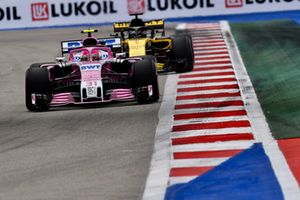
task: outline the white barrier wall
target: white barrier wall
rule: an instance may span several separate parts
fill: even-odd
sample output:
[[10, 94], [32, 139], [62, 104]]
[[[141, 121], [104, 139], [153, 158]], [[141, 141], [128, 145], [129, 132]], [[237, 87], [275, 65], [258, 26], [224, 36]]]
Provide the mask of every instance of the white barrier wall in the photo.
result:
[[[243, 14], [257, 12], [268, 12], [279, 11], [300, 10], [300, 0], [12, 0], [0, 0], [0, 29], [31, 28], [35, 27], [56, 26], [90, 24], [98, 24], [117, 21], [128, 20], [130, 19], [128, 12], [132, 12], [136, 9], [145, 11], [144, 18], [150, 19], [155, 18], [169, 18], [201, 16], [208, 16], [234, 14]], [[128, 2], [130, 2], [131, 8], [128, 10]]]

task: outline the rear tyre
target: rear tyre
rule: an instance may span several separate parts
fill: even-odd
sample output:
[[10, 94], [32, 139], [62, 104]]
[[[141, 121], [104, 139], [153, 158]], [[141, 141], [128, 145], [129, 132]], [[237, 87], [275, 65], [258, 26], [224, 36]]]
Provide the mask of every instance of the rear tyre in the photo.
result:
[[194, 51], [193, 46], [192, 37], [191, 33], [187, 30], [177, 30], [176, 33], [175, 37], [187, 37], [188, 44], [187, 44], [190, 50], [190, 60], [189, 60], [193, 65], [194, 63]]
[[188, 43], [188, 48], [190, 52], [189, 55], [190, 56], [189, 59], [190, 65], [192, 65], [192, 69], [193, 69], [194, 61], [194, 50], [193, 45], [192, 38], [191, 34], [187, 33], [186, 35]]
[[178, 73], [191, 71], [193, 70], [194, 60], [194, 55], [192, 41], [190, 35], [181, 35], [173, 38], [172, 42], [173, 58], [173, 66], [176, 72], [178, 72]]
[[132, 85], [136, 92], [137, 101], [140, 103], [146, 103], [157, 102], [159, 99], [159, 93], [158, 78], [155, 63], [155, 58], [151, 56], [147, 56], [141, 61], [139, 61], [133, 64]]
[[[44, 111], [49, 109], [50, 100], [51, 92], [51, 84], [49, 80], [48, 71], [46, 68], [40, 68], [36, 66], [32, 67], [31, 67], [26, 71], [25, 90], [25, 96], [26, 106], [29, 111]], [[32, 94], [36, 94], [34, 98], [35, 98], [35, 104], [32, 103]]]

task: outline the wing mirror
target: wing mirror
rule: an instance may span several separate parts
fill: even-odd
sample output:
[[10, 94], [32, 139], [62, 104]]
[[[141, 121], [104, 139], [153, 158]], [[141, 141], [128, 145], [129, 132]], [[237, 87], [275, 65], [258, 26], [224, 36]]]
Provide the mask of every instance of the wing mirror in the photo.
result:
[[66, 62], [66, 58], [64, 57], [57, 57], [56, 60], [58, 62]]

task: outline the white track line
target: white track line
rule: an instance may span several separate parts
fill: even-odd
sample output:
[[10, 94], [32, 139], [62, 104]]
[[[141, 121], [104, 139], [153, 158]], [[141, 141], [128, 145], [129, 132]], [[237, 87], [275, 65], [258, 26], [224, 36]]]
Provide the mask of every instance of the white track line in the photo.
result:
[[193, 43], [197, 43], [210, 42], [214, 42], [219, 41], [222, 42], [220, 41], [224, 42], [224, 39], [208, 39], [200, 38], [192, 37], [192, 38]]
[[220, 158], [209, 158], [185, 159], [176, 159], [171, 161], [171, 166], [172, 168], [183, 167], [199, 167], [214, 166], [218, 165], [227, 160], [230, 157], [222, 157]]
[[207, 32], [194, 32], [196, 31], [192, 32], [191, 31], [192, 37], [199, 38], [206, 38], [217, 37], [221, 37], [222, 35], [223, 34], [219, 31], [211, 32], [205, 31]]
[[228, 85], [237, 84], [237, 81], [226, 81], [226, 82], [210, 83], [205, 83], [189, 84], [182, 84], [178, 85], [178, 88], [183, 88], [198, 87], [214, 86], [219, 86]]
[[197, 63], [206, 62], [217, 62], [226, 61], [230, 61], [230, 59], [228, 58], [221, 58], [218, 56], [214, 57], [210, 57], [203, 59], [198, 59], [198, 61], [196, 57], [195, 61], [196, 65]]
[[204, 60], [195, 60], [195, 64], [201, 63], [214, 62], [220, 62], [227, 61], [231, 61], [230, 58], [220, 58], [214, 59], [208, 58]]
[[200, 63], [195, 63], [194, 67], [194, 71], [197, 71], [197, 69], [200, 69], [205, 68], [206, 69], [218, 67], [222, 67], [226, 66], [227, 67], [232, 65], [232, 64], [228, 62], [229, 63], [221, 64], [216, 64], [206, 63], [208, 64]]
[[215, 79], [230, 78], [235, 78], [235, 75], [218, 75], [220, 76], [215, 76], [195, 77], [180, 78], [180, 81], [185, 81], [200, 80], [211, 80]]
[[217, 39], [221, 39], [222, 35], [223, 34], [219, 32], [217, 33], [203, 32], [200, 34], [196, 32], [192, 32], [191, 35], [194, 40], [194, 38], [199, 39], [213, 39], [213, 38]]
[[246, 116], [230, 116], [228, 117], [213, 117], [199, 118], [195, 118], [187, 120], [175, 120], [173, 124], [174, 126], [183, 125], [187, 125], [207, 123], [214, 123], [231, 122], [243, 120], [248, 120], [248, 117]]
[[178, 92], [178, 96], [192, 95], [203, 94], [209, 94], [224, 93], [235, 93], [239, 92], [239, 89], [219, 89], [215, 90], [204, 90], [189, 92]]
[[210, 107], [203, 108], [189, 109], [175, 110], [174, 114], [180, 114], [197, 113], [201, 113], [212, 112], [216, 112], [231, 111], [244, 110], [244, 106], [229, 106], [225, 107], [214, 107], [208, 108]]
[[228, 49], [224, 49], [222, 50], [195, 50], [195, 56], [201, 55], [202, 54], [203, 55], [205, 53], [216, 53], [213, 55], [223, 52], [227, 52], [228, 54]]
[[224, 45], [219, 45], [217, 46], [203, 47], [194, 47], [194, 50], [197, 50], [195, 51], [200, 50], [208, 50], [218, 48], [222, 48], [226, 49], [228, 48]]
[[205, 37], [216, 36], [220, 36], [221, 38], [222, 34], [219, 29], [212, 29], [214, 30], [209, 30], [195, 31], [197, 30], [190, 31], [190, 32], [193, 38], [194, 37]]
[[[218, 31], [220, 31], [220, 28], [218, 27], [203, 27], [205, 28], [201, 28], [202, 30], [200, 32], [202, 31], [203, 32]], [[199, 33], [199, 29], [191, 29], [189, 30], [193, 33], [197, 33], [198, 31]]]
[[195, 55], [195, 60], [200, 60], [209, 61], [213, 61], [219, 59], [227, 59], [229, 58], [229, 54], [225, 54], [225, 55], [223, 54], [219, 54], [221, 55], [217, 55], [211, 56], [212, 55], [205, 57], [204, 58], [202, 54], [202, 57], [198, 55], [196, 57]]
[[183, 177], [170, 177], [169, 184], [169, 185], [173, 185], [181, 183], [186, 183], [198, 177], [196, 176], [187, 176]]
[[[224, 40], [222, 39], [202, 39], [197, 41], [197, 40], [194, 36], [192, 40], [194, 45], [217, 45], [218, 43], [223, 44], [224, 44]], [[199, 37], [198, 39], [200, 39]]]
[[197, 36], [192, 36], [193, 40], [205, 41], [209, 41], [222, 39], [222, 38], [221, 34], [220, 36], [216, 35], [215, 36], [211, 36], [207, 37], [209, 36], [197, 37], [199, 36], [195, 37]]
[[168, 75], [167, 80], [165, 86], [164, 95], [159, 113], [159, 122], [156, 131], [154, 149], [148, 176], [145, 188], [142, 199], [145, 200], [163, 199], [166, 189], [168, 185], [170, 165], [169, 160], [170, 162], [170, 133], [172, 129], [173, 124], [173, 120], [172, 116], [174, 109], [175, 98], [176, 92], [176, 87], [178, 75]]
[[245, 112], [245, 107], [243, 106], [230, 106], [226, 107], [207, 107], [201, 108], [183, 109], [179, 109], [174, 110], [174, 115], [191, 114], [195, 113], [208, 114], [212, 112], [217, 113], [223, 113], [225, 111], [238, 111]]
[[173, 153], [174, 152], [184, 152], [203, 151], [222, 150], [241, 149], [246, 149], [252, 147], [250, 146], [254, 144], [254, 141], [250, 140], [241, 140], [237, 141], [230, 141], [222, 142], [206, 143], [202, 143], [183, 145], [173, 145], [171, 149]]
[[224, 40], [222, 39], [206, 40], [197, 40], [193, 39], [193, 44], [211, 44], [220, 43], [224, 43]]
[[232, 69], [232, 64], [230, 63], [231, 64], [227, 63], [229, 64], [195, 64], [194, 67], [194, 71], [193, 69], [192, 73], [194, 72], [198, 72], [199, 70], [202, 71], [208, 71], [213, 69], [214, 71], [216, 68], [220, 68], [221, 69], [225, 67], [228, 68]]
[[202, 30], [196, 29], [190, 30], [191, 33], [194, 34], [198, 36], [200, 34], [201, 36], [201, 33], [205, 33], [203, 34], [208, 33], [214, 32], [219, 33], [220, 33], [221, 30], [218, 28], [213, 28], [211, 29], [200, 29]]
[[[226, 72], [234, 72], [233, 68], [229, 68], [225, 69], [215, 69], [213, 70], [209, 69], [211, 70], [196, 71], [189, 72], [189, 74], [187, 75], [205, 74], [221, 73]], [[229, 64], [228, 67], [231, 67]]]
[[199, 71], [195, 71], [189, 72], [189, 75], [204, 74], [220, 73], [227, 72], [234, 72], [233, 68], [230, 68], [226, 69], [219, 69], [213, 70]]
[[197, 43], [193, 44], [193, 47], [198, 47], [213, 46], [220, 46], [226, 44], [223, 42], [220, 42], [216, 43], [212, 43], [214, 44], [208, 43]]
[[198, 37], [192, 36], [193, 41], [200, 42], [208, 41], [206, 42], [217, 40], [224, 39], [220, 36], [216, 36], [204, 37]]
[[242, 100], [242, 97], [240, 96], [236, 96], [234, 97], [228, 97], [212, 98], [203, 98], [188, 100], [178, 100], [176, 101], [176, 105], [188, 104], [197, 103], [204, 103], [217, 102], [234, 101], [238, 100]]
[[181, 138], [185, 137], [202, 136], [220, 135], [235, 134], [239, 134], [252, 133], [252, 131], [251, 127], [244, 127], [240, 128], [232, 128], [214, 129], [205, 129], [189, 131], [175, 132], [174, 131], [171, 135], [171, 138]]
[[224, 32], [225, 40], [230, 48], [229, 48], [233, 63], [235, 67], [237, 77], [240, 81], [239, 82], [241, 89], [243, 98], [245, 103], [247, 103], [245, 107], [248, 113], [249, 119], [252, 125], [254, 135], [258, 141], [263, 143], [264, 149], [270, 160], [275, 173], [283, 192], [285, 199], [292, 200], [300, 199], [300, 192], [299, 187], [296, 180], [288, 166], [287, 162], [279, 148], [277, 143], [274, 139], [266, 121], [266, 119], [264, 115], [260, 105], [244, 64], [237, 46], [235, 41], [232, 35], [228, 22], [222, 22], [221, 25]]
[[195, 59], [204, 58], [210, 59], [211, 58], [225, 56], [229, 56], [229, 53], [223, 53], [225, 54], [221, 54], [215, 55], [217, 54], [211, 55], [197, 55], [196, 54]]

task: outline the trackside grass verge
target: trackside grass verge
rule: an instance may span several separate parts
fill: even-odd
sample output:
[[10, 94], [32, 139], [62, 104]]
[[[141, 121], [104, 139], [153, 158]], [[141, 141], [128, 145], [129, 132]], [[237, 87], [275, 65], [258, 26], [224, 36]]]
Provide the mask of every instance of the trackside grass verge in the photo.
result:
[[231, 23], [232, 32], [239, 48], [246, 67], [263, 110], [275, 139], [300, 137], [300, 26], [293, 22], [294, 21], [275, 21], [251, 23]]

